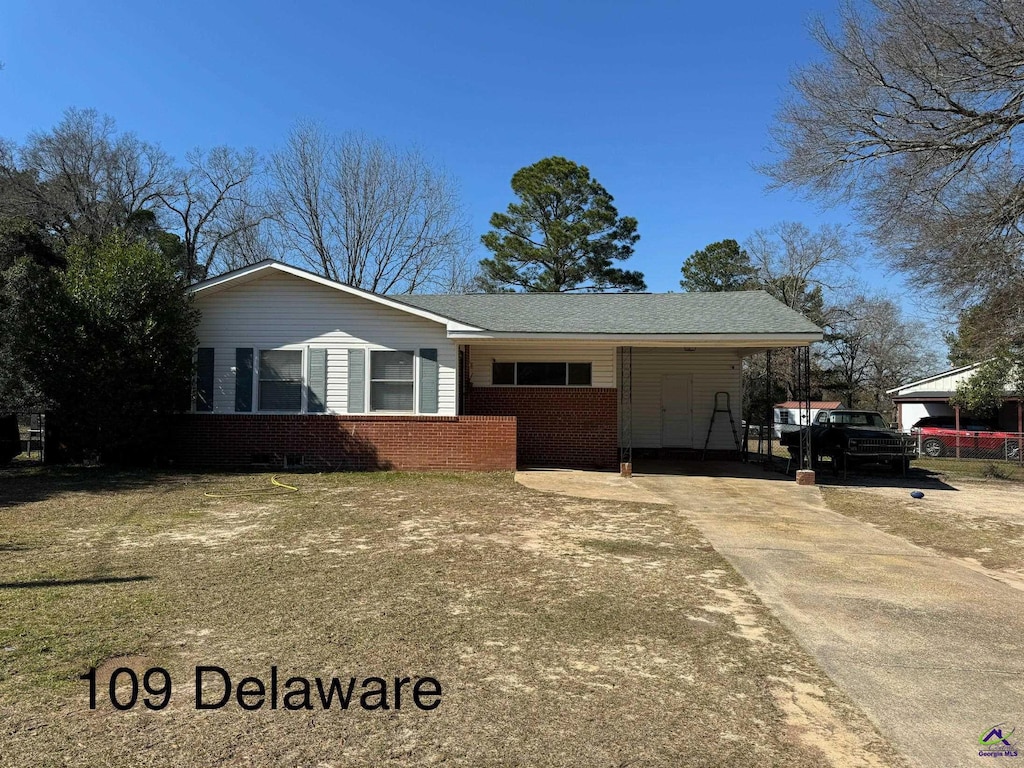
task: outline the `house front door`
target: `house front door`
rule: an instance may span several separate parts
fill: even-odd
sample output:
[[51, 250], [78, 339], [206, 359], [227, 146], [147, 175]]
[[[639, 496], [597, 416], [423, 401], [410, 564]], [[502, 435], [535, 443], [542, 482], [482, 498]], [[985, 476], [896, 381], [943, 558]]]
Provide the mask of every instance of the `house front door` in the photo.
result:
[[661, 398], [662, 440], [662, 447], [684, 447], [689, 448], [693, 446], [692, 431], [692, 404], [691, 400], [692, 382], [692, 375], [671, 374], [662, 376]]

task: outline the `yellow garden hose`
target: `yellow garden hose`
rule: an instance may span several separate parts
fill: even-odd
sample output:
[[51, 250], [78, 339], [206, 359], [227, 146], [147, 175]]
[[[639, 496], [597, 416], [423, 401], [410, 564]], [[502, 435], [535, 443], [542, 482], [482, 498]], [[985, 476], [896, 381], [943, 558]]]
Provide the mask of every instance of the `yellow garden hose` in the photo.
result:
[[[261, 495], [284, 495], [298, 491], [298, 488], [279, 481], [277, 475], [273, 475], [270, 479], [272, 487], [268, 488], [252, 489], [228, 493], [204, 493], [204, 497], [215, 498], [228, 498]], [[284, 489], [279, 491], [277, 488]]]

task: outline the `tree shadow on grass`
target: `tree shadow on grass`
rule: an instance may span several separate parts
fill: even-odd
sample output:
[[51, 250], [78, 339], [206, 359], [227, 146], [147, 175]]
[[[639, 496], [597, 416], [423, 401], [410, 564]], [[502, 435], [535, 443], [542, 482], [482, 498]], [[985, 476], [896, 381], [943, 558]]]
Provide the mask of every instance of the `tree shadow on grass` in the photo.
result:
[[28, 589], [96, 585], [131, 583], [153, 580], [153, 576], [141, 575], [117, 577], [112, 576], [106, 577], [96, 577], [73, 579], [47, 579], [19, 582], [0, 582], [0, 590], [13, 589]]
[[66, 465], [0, 469], [0, 509], [46, 500], [69, 492], [99, 494], [129, 490], [175, 490], [190, 478], [189, 474], [162, 469], [126, 469], [96, 466]]

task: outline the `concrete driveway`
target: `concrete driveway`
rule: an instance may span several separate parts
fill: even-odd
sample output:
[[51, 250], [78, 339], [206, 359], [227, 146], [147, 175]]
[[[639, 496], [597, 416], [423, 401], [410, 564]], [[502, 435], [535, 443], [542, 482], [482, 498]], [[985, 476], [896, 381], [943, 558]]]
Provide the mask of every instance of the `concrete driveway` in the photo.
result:
[[[697, 526], [716, 549], [726, 557], [839, 686], [855, 701], [912, 763], [923, 767], [1024, 764], [1024, 593], [955, 561], [827, 509], [816, 487], [804, 487], [756, 469], [748, 477], [647, 475], [633, 478], [638, 487], [673, 504]], [[1018, 730], [1010, 741], [1021, 740], [1020, 758], [979, 757], [979, 738], [999, 723]]]

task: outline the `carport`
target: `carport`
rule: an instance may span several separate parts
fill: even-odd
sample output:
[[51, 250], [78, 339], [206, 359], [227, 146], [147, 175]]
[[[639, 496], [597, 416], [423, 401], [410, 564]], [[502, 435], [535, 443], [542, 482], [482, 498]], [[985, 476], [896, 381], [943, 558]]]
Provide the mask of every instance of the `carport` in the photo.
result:
[[[743, 428], [743, 367], [745, 359], [761, 354], [764, 364], [764, 424], [771, 425], [774, 384], [773, 354], [777, 360], [780, 351], [788, 352], [784, 362], [794, 373], [795, 391], [810, 414], [810, 343], [821, 337], [810, 339], [761, 339], [763, 346], [751, 347], [748, 339], [719, 338], [697, 346], [630, 346], [617, 348], [617, 373], [620, 467], [623, 473], [630, 473], [634, 458], [659, 459], [734, 459], [745, 455], [746, 432]], [[765, 462], [772, 460], [770, 442]]]

